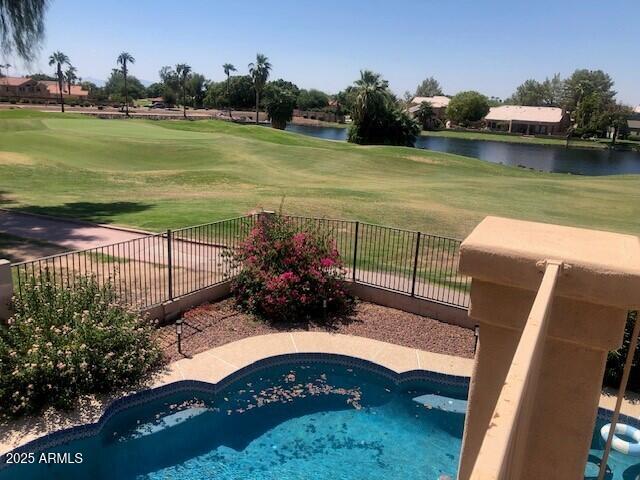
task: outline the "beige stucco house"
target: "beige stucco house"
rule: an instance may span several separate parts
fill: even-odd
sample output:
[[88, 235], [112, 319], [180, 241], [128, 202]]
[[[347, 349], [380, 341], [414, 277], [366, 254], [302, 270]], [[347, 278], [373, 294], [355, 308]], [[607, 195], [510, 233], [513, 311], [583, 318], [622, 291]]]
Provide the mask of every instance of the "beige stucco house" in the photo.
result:
[[492, 107], [485, 118], [486, 125], [490, 130], [501, 131], [531, 135], [544, 134], [552, 135], [564, 133], [569, 125], [569, 116], [562, 108], [554, 107], [542, 107], [507, 105], [504, 105], [496, 107]]
[[[28, 77], [0, 77], [0, 99], [9, 101], [25, 99], [32, 100], [57, 100], [59, 97], [59, 87], [57, 81], [35, 80]], [[63, 86], [63, 97], [67, 99], [86, 99], [90, 93], [78, 85], [72, 85], [69, 92], [69, 86], [65, 83]]]
[[450, 98], [445, 96], [438, 96], [424, 97], [416, 96], [411, 101], [407, 109], [408, 112], [412, 118], [416, 117], [422, 103], [429, 103], [431, 106], [435, 117], [444, 123], [446, 115], [446, 109], [450, 101]]

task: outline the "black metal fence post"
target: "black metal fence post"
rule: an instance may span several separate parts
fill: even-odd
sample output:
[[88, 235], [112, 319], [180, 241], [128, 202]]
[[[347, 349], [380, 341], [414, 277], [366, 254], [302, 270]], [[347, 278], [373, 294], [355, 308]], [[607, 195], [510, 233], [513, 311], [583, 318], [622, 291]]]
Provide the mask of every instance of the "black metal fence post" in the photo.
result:
[[417, 231], [415, 254], [412, 279], [411, 296], [413, 297], [415, 296], [415, 292], [417, 273], [418, 264], [419, 250], [421, 237], [421, 233]]
[[169, 228], [167, 231], [167, 249], [168, 271], [168, 299], [173, 301], [173, 282], [172, 259], [172, 233]]
[[356, 273], [357, 251], [358, 243], [359, 227], [359, 223], [357, 220], [355, 223], [355, 232], [354, 249], [353, 258], [352, 275], [352, 279], [354, 283], [356, 280]]

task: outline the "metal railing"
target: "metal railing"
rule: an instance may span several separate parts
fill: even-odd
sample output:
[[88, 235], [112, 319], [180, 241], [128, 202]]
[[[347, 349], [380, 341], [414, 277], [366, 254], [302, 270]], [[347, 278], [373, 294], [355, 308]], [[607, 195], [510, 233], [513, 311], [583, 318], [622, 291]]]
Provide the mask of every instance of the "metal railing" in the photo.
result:
[[[235, 249], [255, 225], [260, 213], [154, 234], [123, 242], [55, 255], [12, 265], [15, 295], [21, 295], [27, 276], [40, 276], [46, 272], [53, 281], [62, 288], [71, 288], [80, 276], [92, 275], [101, 283], [110, 282], [121, 300], [133, 306], [147, 308], [222, 282], [232, 277], [235, 271], [222, 252]], [[460, 240], [355, 221], [297, 216], [285, 216], [300, 231], [311, 228], [323, 230], [335, 240], [336, 246], [346, 265], [348, 278], [356, 282], [463, 308], [468, 307], [469, 278], [459, 274], [458, 267]]]

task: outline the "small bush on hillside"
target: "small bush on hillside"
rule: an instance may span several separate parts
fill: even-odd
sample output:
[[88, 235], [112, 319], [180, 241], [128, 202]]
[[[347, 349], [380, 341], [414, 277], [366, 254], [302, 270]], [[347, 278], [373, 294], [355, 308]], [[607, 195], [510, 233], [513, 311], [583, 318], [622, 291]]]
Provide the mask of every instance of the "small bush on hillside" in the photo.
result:
[[0, 407], [6, 413], [13, 415], [35, 412], [47, 406], [68, 409], [80, 395], [105, 392], [135, 384], [161, 362], [161, 351], [152, 334], [152, 326], [135, 313], [116, 303], [112, 285], [100, 286], [93, 277], [80, 278], [73, 290], [56, 287], [45, 271], [42, 277], [32, 277], [26, 281], [21, 298], [14, 301], [14, 313], [7, 325], [0, 327]]
[[300, 321], [311, 317], [319, 318], [325, 315], [347, 314], [354, 306], [354, 299], [345, 289], [342, 282], [345, 276], [344, 266], [334, 241], [328, 233], [309, 225], [300, 229], [280, 214], [260, 217], [257, 223], [248, 236], [230, 256], [233, 266], [241, 269], [232, 282], [232, 291], [239, 309], [275, 321]]

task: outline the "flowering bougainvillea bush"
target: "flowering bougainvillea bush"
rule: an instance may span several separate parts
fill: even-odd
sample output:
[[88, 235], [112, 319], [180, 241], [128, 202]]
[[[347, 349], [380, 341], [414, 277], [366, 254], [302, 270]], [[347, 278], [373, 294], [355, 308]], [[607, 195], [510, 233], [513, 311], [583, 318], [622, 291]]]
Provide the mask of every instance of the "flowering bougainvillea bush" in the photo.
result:
[[45, 271], [42, 276], [26, 279], [20, 299], [14, 299], [14, 313], [6, 325], [0, 326], [0, 407], [5, 414], [15, 415], [34, 412], [49, 406], [65, 409], [70, 408], [80, 395], [106, 392], [133, 385], [162, 362], [162, 354], [153, 334], [153, 326], [138, 315], [115, 301], [115, 295], [111, 284], [100, 286], [93, 277], [79, 278], [73, 289], [58, 288]]
[[301, 321], [311, 318], [322, 318], [326, 315], [336, 316], [349, 313], [354, 305], [354, 299], [343, 285], [345, 270], [342, 260], [330, 233], [310, 225], [298, 226], [280, 214], [261, 215], [255, 226], [237, 249], [229, 253], [233, 265], [240, 270], [232, 282], [232, 292], [240, 309], [273, 321]]

